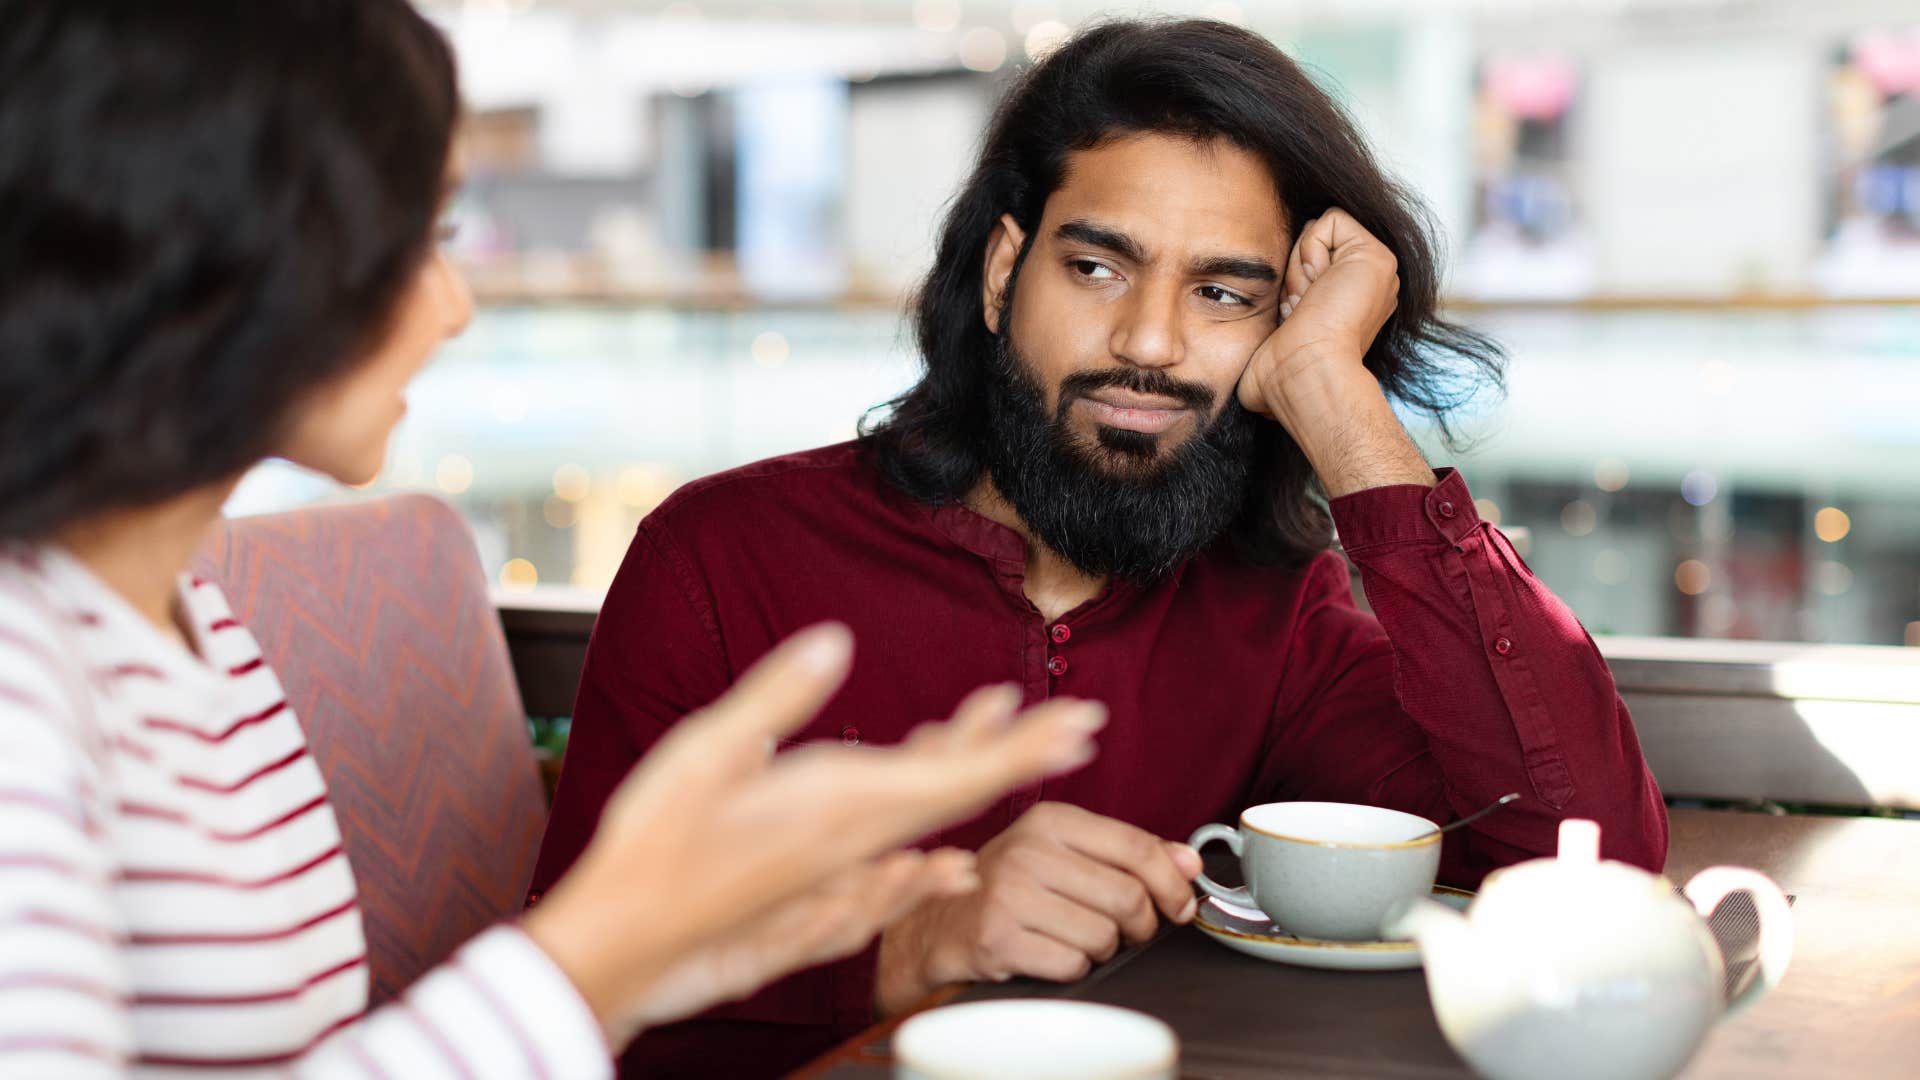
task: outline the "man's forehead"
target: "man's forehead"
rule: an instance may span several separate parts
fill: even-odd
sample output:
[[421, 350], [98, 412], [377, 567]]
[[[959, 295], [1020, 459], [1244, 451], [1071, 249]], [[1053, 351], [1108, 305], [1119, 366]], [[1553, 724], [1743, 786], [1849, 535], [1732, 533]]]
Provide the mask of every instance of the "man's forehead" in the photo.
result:
[[1283, 262], [1289, 245], [1286, 215], [1270, 172], [1255, 155], [1225, 140], [1200, 140], [1155, 134], [1121, 136], [1070, 156], [1061, 186], [1049, 197], [1042, 227], [1047, 232], [1070, 220], [1089, 220], [1125, 234], [1145, 246], [1182, 256], [1223, 250], [1266, 254]]

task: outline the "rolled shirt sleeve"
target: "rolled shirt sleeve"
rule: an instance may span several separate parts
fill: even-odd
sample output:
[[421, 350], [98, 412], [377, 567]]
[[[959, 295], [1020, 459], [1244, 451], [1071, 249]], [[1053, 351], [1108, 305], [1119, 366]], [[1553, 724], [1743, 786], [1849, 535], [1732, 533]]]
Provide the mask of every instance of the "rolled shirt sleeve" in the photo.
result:
[[1347, 556], [1359, 570], [1372, 616], [1354, 606], [1342, 564], [1331, 555], [1317, 563], [1287, 665], [1300, 673], [1284, 680], [1268, 783], [1285, 789], [1284, 775], [1309, 778], [1290, 785], [1325, 796], [1395, 806], [1442, 822], [1466, 815], [1512, 790], [1524, 799], [1449, 840], [1442, 877], [1469, 886], [1496, 867], [1554, 850], [1559, 820], [1578, 816], [1600, 822], [1606, 855], [1656, 870], [1664, 863], [1667, 841], [1666, 811], [1606, 662], [1572, 612], [1531, 573], [1505, 536], [1480, 518], [1460, 474], [1443, 468], [1433, 488], [1408, 485], [1371, 489], [1333, 500], [1331, 507]]

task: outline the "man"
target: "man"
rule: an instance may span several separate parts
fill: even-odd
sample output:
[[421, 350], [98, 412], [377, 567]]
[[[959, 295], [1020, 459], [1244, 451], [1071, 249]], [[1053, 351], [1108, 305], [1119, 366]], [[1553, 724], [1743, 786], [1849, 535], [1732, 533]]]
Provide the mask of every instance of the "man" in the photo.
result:
[[[708, 1019], [644, 1038], [626, 1062], [647, 1075], [770, 1075], [946, 983], [1025, 976], [1070, 981], [1167, 920], [1190, 920], [1198, 856], [1175, 840], [1258, 801], [1315, 799], [1387, 805], [1446, 822], [1515, 790], [1526, 798], [1447, 841], [1442, 877], [1469, 886], [1494, 867], [1551, 850], [1561, 817], [1598, 819], [1609, 856], [1657, 868], [1665, 855], [1666, 814], [1605, 664], [1578, 623], [1476, 511], [1460, 476], [1428, 468], [1388, 401], [1440, 416], [1464, 385], [1458, 372], [1498, 376], [1498, 349], [1437, 317], [1435, 256], [1417, 218], [1335, 105], [1268, 42], [1222, 23], [1114, 23], [1080, 35], [1026, 75], [1000, 107], [975, 171], [947, 217], [935, 264], [914, 309], [927, 374], [862, 441], [759, 463], [689, 485], [644, 522], [595, 627], [562, 782], [535, 882], [536, 893], [571, 863], [615, 781], [664, 731], [794, 627], [831, 616], [855, 627], [863, 659], [807, 738], [883, 744], [979, 682], [1013, 682], [1029, 702], [1067, 693], [1104, 700], [1112, 711], [1099, 762], [1078, 774], [1024, 791], [936, 841], [978, 850], [983, 889], [969, 899], [926, 904], [887, 931], [873, 953], [798, 977]], [[1353, 606], [1345, 560], [1329, 550], [1334, 523], [1378, 618]]]

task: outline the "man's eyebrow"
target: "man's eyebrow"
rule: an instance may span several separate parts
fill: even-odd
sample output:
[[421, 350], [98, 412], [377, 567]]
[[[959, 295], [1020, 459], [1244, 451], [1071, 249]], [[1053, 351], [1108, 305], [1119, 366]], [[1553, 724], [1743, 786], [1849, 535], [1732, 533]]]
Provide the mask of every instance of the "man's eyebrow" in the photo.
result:
[[[1081, 219], [1064, 222], [1055, 235], [1064, 240], [1106, 250], [1140, 265], [1150, 261], [1137, 241], [1116, 229]], [[1255, 256], [1212, 256], [1196, 260], [1188, 269], [1193, 276], [1225, 277], [1268, 283], [1276, 282], [1281, 278], [1278, 271], [1268, 260]]]
[[1114, 229], [1083, 220], [1073, 220], [1063, 223], [1058, 229], [1056, 235], [1061, 239], [1107, 250], [1135, 263], [1144, 263], [1148, 261], [1144, 252], [1137, 242], [1130, 237]]
[[1266, 260], [1256, 257], [1230, 256], [1218, 256], [1198, 260], [1191, 266], [1191, 271], [1195, 276], [1226, 277], [1269, 283], [1277, 282], [1280, 276], [1276, 268]]

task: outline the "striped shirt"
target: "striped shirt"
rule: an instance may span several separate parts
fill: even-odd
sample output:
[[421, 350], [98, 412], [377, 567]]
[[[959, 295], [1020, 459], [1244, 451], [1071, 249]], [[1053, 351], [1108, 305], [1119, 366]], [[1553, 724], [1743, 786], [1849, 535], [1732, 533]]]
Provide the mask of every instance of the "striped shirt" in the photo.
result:
[[518, 930], [505, 925], [486, 932], [388, 1006], [369, 1013], [367, 960], [355, 882], [319, 770], [273, 672], [214, 584], [182, 579], [179, 596], [193, 651], [162, 634], [73, 558], [56, 548], [0, 550], [0, 1077], [179, 1077], [211, 1074], [379, 1078], [598, 1077], [610, 1074], [609, 1052], [592, 1017], [565, 976]]

